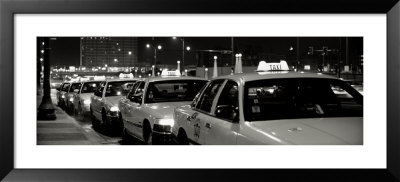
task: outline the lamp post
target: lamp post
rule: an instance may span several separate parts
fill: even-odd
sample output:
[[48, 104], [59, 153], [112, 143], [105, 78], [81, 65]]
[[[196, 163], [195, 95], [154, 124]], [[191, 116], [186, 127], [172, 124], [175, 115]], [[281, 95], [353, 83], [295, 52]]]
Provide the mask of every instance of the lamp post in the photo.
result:
[[[191, 49], [191, 47], [189, 46], [185, 47], [185, 40], [183, 36], [182, 38], [179, 39], [182, 41], [182, 59], [181, 66], [183, 70], [184, 68], [185, 52], [185, 48], [186, 50], [186, 51], [190, 51]], [[178, 38], [176, 37], [172, 37], [172, 39], [176, 40]]]
[[156, 67], [157, 61], [157, 50], [161, 50], [162, 48], [162, 46], [161, 45], [157, 45], [157, 47], [153, 45], [149, 44], [146, 44], [146, 48], [153, 48], [154, 50], [154, 65], [152, 66]]
[[[50, 94], [50, 66], [49, 57], [50, 45], [49, 47], [50, 38], [43, 38], [43, 45], [45, 49], [48, 49], [46, 51], [42, 50], [41, 52], [44, 54], [43, 63], [44, 66], [43, 69], [44, 78], [43, 83], [43, 95], [41, 103], [39, 106], [37, 116], [39, 120], [55, 120], [56, 118], [55, 109], [52, 102]], [[38, 38], [37, 41], [38, 41], [42, 38]]]
[[235, 68], [234, 73], [242, 73], [242, 63], [241, 59], [242, 55], [240, 52], [239, 54], [235, 54], [236, 60], [235, 64]]
[[214, 63], [213, 74], [213, 78], [218, 76], [217, 63], [217, 58], [219, 57], [215, 56], [213, 57], [214, 59]]

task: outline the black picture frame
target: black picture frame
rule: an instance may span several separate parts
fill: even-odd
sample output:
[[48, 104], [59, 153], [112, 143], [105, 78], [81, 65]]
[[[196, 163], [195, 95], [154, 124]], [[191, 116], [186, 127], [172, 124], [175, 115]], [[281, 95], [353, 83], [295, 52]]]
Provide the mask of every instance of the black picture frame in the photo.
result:
[[[380, 1], [376, 0], [305, 0], [301, 1], [285, 0], [251, 0], [247, 1], [233, 0], [222, 0], [218, 1], [206, 0], [187, 1], [181, 0], [159, 1], [151, 0], [68, 0], [0, 0], [0, 20], [1, 24], [0, 31], [0, 115], [0, 179], [7, 181], [136, 181], [218, 181], [228, 179], [234, 181], [272, 180], [277, 181], [400, 181], [399, 122], [400, 113], [399, 108], [400, 100], [398, 95], [399, 91], [400, 65], [399, 52], [399, 28], [400, 6], [397, 0]], [[317, 17], [319, 13], [379, 13], [387, 15], [387, 169], [381, 169], [117, 169], [56, 169], [14, 169], [14, 97], [14, 60], [14, 14], [35, 14], [37, 13], [60, 13], [77, 14], [98, 13], [102, 14], [115, 13], [119, 14], [126, 13], [198, 13], [202, 14], [215, 13], [234, 13], [242, 14], [255, 13], [259, 14], [270, 13], [315, 13]]]

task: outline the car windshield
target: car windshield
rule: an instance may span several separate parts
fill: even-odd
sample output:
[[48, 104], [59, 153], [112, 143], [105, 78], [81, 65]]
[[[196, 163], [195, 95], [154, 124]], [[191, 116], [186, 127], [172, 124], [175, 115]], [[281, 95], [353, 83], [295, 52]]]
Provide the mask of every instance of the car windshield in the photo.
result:
[[109, 82], [107, 86], [106, 95], [105, 95], [106, 97], [113, 96], [126, 96], [126, 95], [132, 87], [133, 85], [136, 81], [112, 81], [114, 82]]
[[65, 92], [67, 92], [70, 86], [70, 83], [65, 83], [62, 88], [61, 90]]
[[80, 89], [81, 85], [81, 83], [74, 83], [70, 86], [69, 91], [70, 93], [74, 92], [76, 89]]
[[207, 81], [203, 80], [172, 80], [168, 81], [163, 81], [151, 82], [148, 87], [146, 94], [145, 102], [148, 103], [167, 102], [188, 101], [192, 101], [199, 90], [204, 86]]
[[244, 102], [244, 115], [246, 121], [272, 120], [283, 119], [310, 118], [335, 117], [363, 117], [363, 96], [348, 84], [340, 80], [333, 79], [311, 78], [287, 78], [285, 79], [274, 79], [251, 81], [245, 83], [243, 104]]
[[82, 87], [81, 93], [94, 93], [94, 92], [99, 84], [101, 82], [85, 82]]

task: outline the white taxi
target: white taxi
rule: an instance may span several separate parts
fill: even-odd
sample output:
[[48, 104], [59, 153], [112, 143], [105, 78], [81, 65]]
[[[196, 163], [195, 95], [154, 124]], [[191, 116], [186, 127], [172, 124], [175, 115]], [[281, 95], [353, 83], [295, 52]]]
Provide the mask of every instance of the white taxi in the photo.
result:
[[69, 91], [65, 93], [66, 109], [67, 112], [73, 112], [74, 106], [74, 98], [76, 94], [78, 94], [79, 91], [81, 87], [82, 83], [77, 81], [78, 82], [71, 82], [71, 84], [68, 90]]
[[[269, 64], [264, 62], [264, 66], [258, 67], [258, 72], [223, 76], [212, 79], [200, 92], [190, 105], [186, 105], [176, 108], [174, 112], [175, 123], [172, 130], [173, 134], [179, 144], [204, 144], [231, 145], [258, 144], [293, 145], [297, 144], [304, 145], [363, 145], [363, 96], [348, 84], [337, 78], [317, 73], [289, 72], [286, 64], [282, 62]], [[341, 89], [346, 95], [334, 93], [336, 89]]]
[[133, 136], [147, 144], [162, 144], [169, 143], [171, 141], [171, 129], [174, 123], [172, 116], [174, 108], [181, 105], [189, 104], [198, 92], [205, 84], [207, 80], [198, 77], [162, 76], [148, 78], [142, 81], [138, 81], [127, 96], [119, 101], [120, 119], [123, 123], [123, 139], [126, 139], [126, 135]]
[[57, 105], [62, 108], [65, 108], [66, 103], [65, 96], [65, 95], [68, 91], [71, 83], [69, 82], [64, 82], [55, 90], [57, 90], [56, 97], [57, 101]]
[[90, 111], [90, 102], [91, 104], [90, 98], [93, 94], [98, 86], [100, 85], [101, 81], [83, 81], [82, 84], [81, 88], [78, 91], [73, 98], [74, 113], [79, 116], [83, 116], [84, 115]]
[[95, 129], [100, 126], [106, 129], [120, 129], [121, 124], [118, 119], [118, 115], [119, 111], [118, 106], [118, 101], [122, 98], [126, 96], [126, 95], [132, 87], [134, 83], [139, 79], [110, 79], [100, 83], [97, 87], [93, 95], [91, 95], [90, 102], [90, 114], [92, 118], [92, 124]]

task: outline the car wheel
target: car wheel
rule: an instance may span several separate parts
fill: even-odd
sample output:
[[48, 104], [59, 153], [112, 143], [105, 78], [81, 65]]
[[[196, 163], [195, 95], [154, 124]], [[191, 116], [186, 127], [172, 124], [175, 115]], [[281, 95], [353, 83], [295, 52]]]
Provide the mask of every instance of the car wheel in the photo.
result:
[[146, 121], [143, 127], [143, 137], [145, 144], [150, 145], [151, 145], [153, 141], [151, 140], [153, 140], [152, 137], [152, 131], [149, 123], [147, 122]]
[[83, 115], [81, 103], [79, 101], [78, 105], [78, 109], [74, 112], [80, 121], [81, 120], [84, 118]]
[[102, 117], [101, 126], [106, 126], [107, 124], [107, 119], [106, 112], [103, 108], [102, 113]]
[[182, 131], [179, 131], [177, 139], [178, 140], [178, 144], [181, 145], [187, 145], [189, 144], [187, 136], [185, 132], [186, 131], [180, 130]]
[[92, 127], [96, 129], [97, 127], [98, 129], [99, 124], [98, 120], [94, 117], [92, 108], [90, 108], [90, 114], [92, 123]]

